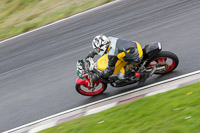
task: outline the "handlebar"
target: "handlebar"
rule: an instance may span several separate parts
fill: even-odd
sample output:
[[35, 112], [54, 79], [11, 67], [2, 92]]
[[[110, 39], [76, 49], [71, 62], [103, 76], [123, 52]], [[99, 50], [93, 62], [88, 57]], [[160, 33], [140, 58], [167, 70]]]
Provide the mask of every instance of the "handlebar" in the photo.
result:
[[95, 66], [95, 64], [93, 58], [90, 57], [85, 59], [89, 66], [89, 68], [88, 66], [89, 71], [93, 71]]

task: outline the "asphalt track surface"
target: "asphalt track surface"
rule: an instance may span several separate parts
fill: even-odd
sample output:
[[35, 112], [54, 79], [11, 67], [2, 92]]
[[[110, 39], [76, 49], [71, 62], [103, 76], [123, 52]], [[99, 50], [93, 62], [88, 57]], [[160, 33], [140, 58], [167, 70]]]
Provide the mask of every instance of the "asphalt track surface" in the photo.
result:
[[200, 69], [200, 36], [200, 1], [198, 0], [122, 0], [113, 4], [67, 20], [17, 38], [4, 42], [0, 44], [0, 132], [5, 131], [34, 121], [60, 112], [124, 92], [137, 88], [137, 85], [132, 85], [121, 88], [114, 88], [109, 86], [105, 93], [96, 97], [87, 97], [80, 95], [76, 92], [74, 87], [76, 78], [77, 78], [75, 69], [76, 61], [86, 56], [88, 52], [92, 49], [91, 42], [95, 35], [103, 33], [109, 36], [115, 36], [132, 40], [136, 40], [143, 46], [149, 42], [160, 41], [164, 49], [176, 53], [179, 57], [180, 63], [177, 69], [172, 73], [162, 76], [155, 76], [148, 80], [147, 84], [153, 83], [195, 71]]

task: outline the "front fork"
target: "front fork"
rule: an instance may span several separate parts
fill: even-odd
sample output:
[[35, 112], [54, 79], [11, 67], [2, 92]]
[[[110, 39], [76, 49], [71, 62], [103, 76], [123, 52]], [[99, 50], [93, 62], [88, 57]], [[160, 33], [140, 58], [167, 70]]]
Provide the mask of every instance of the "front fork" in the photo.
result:
[[89, 82], [90, 80], [89, 85], [92, 89], [94, 86], [92, 76], [90, 73], [89, 78]]
[[90, 87], [95, 85], [93, 85], [93, 81], [91, 81], [91, 79], [90, 75], [86, 74], [84, 76], [86, 79], [77, 78], [76, 81], [77, 84], [81, 84], [87, 88], [89, 89], [87, 90], [91, 90], [92, 87]]

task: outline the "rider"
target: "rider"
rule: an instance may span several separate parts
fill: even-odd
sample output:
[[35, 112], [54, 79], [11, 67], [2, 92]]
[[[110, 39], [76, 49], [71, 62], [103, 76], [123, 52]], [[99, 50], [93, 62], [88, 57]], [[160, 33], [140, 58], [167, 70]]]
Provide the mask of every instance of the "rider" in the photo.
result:
[[[102, 35], [97, 35], [93, 40], [92, 44], [94, 51], [90, 52], [90, 54], [85, 58], [91, 57], [92, 59], [95, 55], [99, 54], [98, 55], [102, 56], [107, 53], [108, 55], [108, 65], [106, 69], [94, 77], [92, 77], [96, 80], [100, 78], [107, 78], [113, 74], [115, 67], [116, 62], [120, 59], [121, 60], [123, 60], [129, 64], [137, 65], [142, 61], [143, 57], [143, 51], [139, 43], [135, 41], [124, 40], [124, 39], [113, 37], [105, 37], [107, 36], [100, 34]], [[119, 72], [118, 77], [121, 80], [126, 80], [125, 74], [126, 70], [126, 67], [121, 69], [123, 69], [123, 70]], [[141, 79], [142, 79], [143, 75], [139, 73], [135, 72], [135, 76]], [[141, 82], [144, 82], [146, 79], [143, 78], [145, 80]], [[123, 53], [124, 53], [126, 54], [122, 54]], [[121, 56], [118, 55], [120, 55], [121, 53]]]

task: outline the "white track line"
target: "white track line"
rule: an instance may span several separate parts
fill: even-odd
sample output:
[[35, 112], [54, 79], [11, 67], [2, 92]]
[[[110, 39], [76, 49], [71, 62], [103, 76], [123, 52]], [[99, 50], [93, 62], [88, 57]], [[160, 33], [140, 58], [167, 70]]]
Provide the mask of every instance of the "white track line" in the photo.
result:
[[167, 92], [167, 91], [175, 89], [179, 87], [179, 85], [178, 85], [165, 89], [161, 90], [152, 92], [145, 95], [145, 97], [151, 96], [161, 93]]
[[108, 109], [113, 107], [117, 105], [117, 102], [116, 102], [109, 104], [95, 108], [87, 111], [85, 115], [85, 116], [88, 115], [94, 114]]
[[77, 17], [79, 17], [81, 15], [88, 14], [86, 13], [92, 12], [99, 9], [103, 8], [107, 6], [109, 6], [116, 3], [120, 1], [123, 1], [121, 0], [117, 0], [112, 2], [111, 2], [98, 7], [87, 10], [83, 12], [81, 12], [72, 16], [59, 20], [49, 24], [33, 30], [29, 31], [13, 37], [7, 39], [0, 42], [0, 44], [1, 44], [10, 40], [16, 39], [17, 38], [28, 34], [34, 32], [45, 28], [59, 23], [67, 20], [70, 19]]
[[8, 131], [4, 132], [5, 133], [13, 132], [22, 128], [36, 124], [49, 119], [65, 114], [76, 110], [84, 108], [89, 106], [94, 105], [98, 103], [99, 103], [113, 99], [118, 97], [132, 93], [138, 91], [142, 90], [155, 86], [165, 83], [173, 81], [179, 79], [190, 76], [197, 74], [199, 74], [200, 72], [200, 70], [186, 74], [176, 77], [166, 80], [156, 83], [145, 86], [131, 91], [120, 94], [107, 98], [91, 103], [75, 108], [59, 113], [45, 118], [32, 122], [16, 128], [12, 129]]
[[43, 130], [54, 126], [56, 125], [56, 122], [50, 122], [52, 123], [48, 123], [44, 125], [42, 125], [38, 127], [34, 128], [27, 132], [30, 133], [35, 133]]

